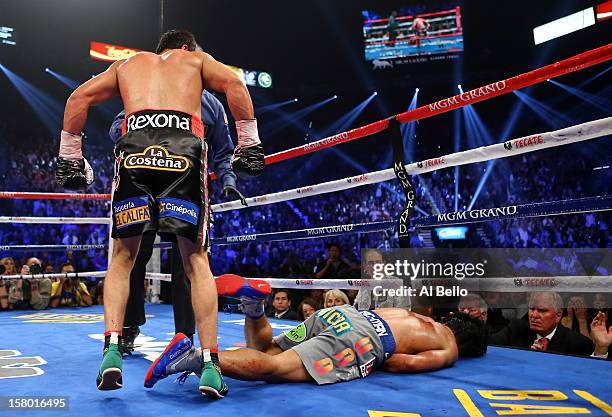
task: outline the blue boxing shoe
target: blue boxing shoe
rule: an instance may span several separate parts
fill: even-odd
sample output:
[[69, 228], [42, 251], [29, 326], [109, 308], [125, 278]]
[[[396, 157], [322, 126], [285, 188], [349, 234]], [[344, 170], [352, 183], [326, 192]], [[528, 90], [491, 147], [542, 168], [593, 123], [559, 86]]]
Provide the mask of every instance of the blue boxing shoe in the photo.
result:
[[217, 294], [221, 297], [229, 297], [239, 299], [241, 303], [239, 309], [249, 317], [253, 319], [261, 318], [264, 314], [264, 301], [271, 293], [271, 287], [268, 282], [258, 279], [246, 279], [237, 275], [231, 274], [225, 274], [218, 277], [215, 281], [217, 288]]
[[174, 337], [164, 351], [153, 363], [150, 367], [145, 377], [144, 384], [145, 388], [152, 388], [158, 381], [163, 379], [170, 375], [182, 372], [200, 372], [203, 366], [202, 362], [201, 353], [193, 346], [193, 342], [184, 334], [178, 332]]

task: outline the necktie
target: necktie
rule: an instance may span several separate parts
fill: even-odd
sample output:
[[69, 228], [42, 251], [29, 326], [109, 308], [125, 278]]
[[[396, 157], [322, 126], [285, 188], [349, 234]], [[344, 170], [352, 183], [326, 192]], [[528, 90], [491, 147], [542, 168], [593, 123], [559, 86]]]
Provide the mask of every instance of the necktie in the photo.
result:
[[549, 339], [544, 337], [540, 339], [540, 343], [542, 347], [541, 351], [547, 351], [547, 349], [549, 345]]

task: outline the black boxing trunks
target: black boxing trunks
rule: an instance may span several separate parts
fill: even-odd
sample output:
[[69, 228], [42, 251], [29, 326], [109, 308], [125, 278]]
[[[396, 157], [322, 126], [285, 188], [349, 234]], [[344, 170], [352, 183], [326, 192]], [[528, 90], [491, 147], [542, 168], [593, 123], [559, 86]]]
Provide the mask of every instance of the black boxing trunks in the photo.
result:
[[115, 175], [113, 183], [112, 215], [113, 219], [112, 238], [123, 238], [141, 235], [145, 229], [155, 228], [164, 239], [173, 240], [174, 236], [185, 237], [205, 248], [209, 247], [209, 229], [210, 209], [208, 201], [207, 176], [207, 147], [204, 137], [204, 125], [199, 118], [182, 112], [169, 110], [145, 110], [128, 115], [123, 123], [122, 136], [115, 145]]

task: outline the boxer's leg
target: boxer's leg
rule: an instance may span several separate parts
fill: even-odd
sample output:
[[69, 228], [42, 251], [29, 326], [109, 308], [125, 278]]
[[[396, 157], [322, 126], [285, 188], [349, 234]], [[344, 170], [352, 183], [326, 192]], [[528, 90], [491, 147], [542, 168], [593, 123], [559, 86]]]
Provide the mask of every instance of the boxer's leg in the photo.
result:
[[202, 394], [216, 398], [223, 398], [229, 390], [222, 377], [218, 368], [217, 325], [218, 302], [215, 282], [210, 268], [208, 254], [205, 248], [199, 244], [181, 236], [176, 236], [183, 261], [185, 272], [190, 279], [192, 292], [192, 301], [200, 343], [202, 348], [202, 356], [203, 366], [199, 389]]
[[99, 390], [110, 390], [122, 388], [122, 361], [119, 349], [119, 337], [121, 332], [129, 291], [129, 283], [130, 273], [136, 258], [142, 237], [138, 235], [133, 237], [114, 239], [113, 256], [107, 272], [104, 284], [105, 301], [104, 305], [105, 327], [105, 351], [104, 356], [97, 379], [97, 385]]
[[277, 355], [283, 352], [272, 340], [272, 329], [266, 316], [264, 315], [258, 318], [252, 318], [248, 316], [245, 319], [245, 338], [247, 343], [247, 347], [271, 355]]
[[306, 370], [298, 354], [292, 350], [288, 350], [277, 355], [271, 355], [252, 349], [247, 348], [231, 351], [226, 351], [220, 352], [221, 367], [223, 374], [237, 379], [246, 380], [263, 380], [269, 382], [305, 382], [313, 380]]
[[139, 333], [139, 327], [145, 324], [146, 320], [144, 304], [145, 299], [144, 288], [144, 283], [146, 272], [146, 267], [152, 255], [156, 234], [155, 230], [148, 230], [143, 233], [138, 253], [130, 275], [130, 287], [122, 333], [122, 341], [121, 348], [123, 354], [131, 354], [134, 349], [134, 341]]
[[104, 302], [105, 328], [106, 331], [120, 331], [122, 327], [129, 293], [129, 282], [130, 274], [139, 250], [141, 236], [134, 236], [134, 237], [114, 239], [113, 255], [111, 263], [108, 269], [104, 284], [105, 304]]

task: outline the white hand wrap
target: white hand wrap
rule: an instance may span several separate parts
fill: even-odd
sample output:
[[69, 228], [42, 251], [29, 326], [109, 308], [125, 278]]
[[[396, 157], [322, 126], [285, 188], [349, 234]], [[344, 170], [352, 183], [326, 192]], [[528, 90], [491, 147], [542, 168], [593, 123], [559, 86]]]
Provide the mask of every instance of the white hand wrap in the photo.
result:
[[245, 119], [236, 121], [236, 126], [238, 141], [238, 147], [249, 147], [257, 145], [261, 143], [261, 141], [258, 135], [257, 123], [257, 119]]
[[66, 131], [62, 130], [60, 143], [59, 156], [66, 159], [83, 159], [83, 155], [81, 146], [82, 140], [81, 135], [76, 135]]

